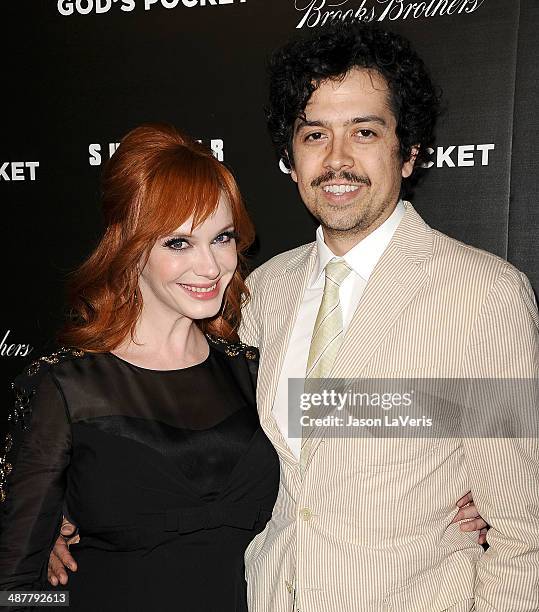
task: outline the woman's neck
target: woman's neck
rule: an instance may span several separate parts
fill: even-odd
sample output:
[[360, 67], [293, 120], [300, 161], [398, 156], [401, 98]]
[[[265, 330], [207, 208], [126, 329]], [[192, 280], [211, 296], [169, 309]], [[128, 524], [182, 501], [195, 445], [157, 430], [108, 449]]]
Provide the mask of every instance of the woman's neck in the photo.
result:
[[203, 361], [207, 357], [209, 350], [207, 340], [194, 321], [186, 317], [179, 317], [167, 320], [167, 317], [152, 316], [143, 310], [135, 329], [134, 338], [128, 338], [111, 352], [121, 358], [145, 368], [166, 370], [171, 369], [179, 369], [192, 366]]

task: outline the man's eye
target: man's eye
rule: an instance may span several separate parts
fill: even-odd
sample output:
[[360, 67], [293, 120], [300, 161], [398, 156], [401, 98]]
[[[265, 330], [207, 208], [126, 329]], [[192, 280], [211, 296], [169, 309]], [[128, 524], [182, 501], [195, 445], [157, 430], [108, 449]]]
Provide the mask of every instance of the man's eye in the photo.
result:
[[361, 129], [360, 131], [359, 129], [357, 133], [360, 137], [365, 138], [371, 138], [375, 136], [376, 135], [372, 130], [368, 129]]
[[313, 132], [315, 133], [310, 133], [305, 136], [305, 141], [314, 140], [320, 140], [324, 136], [322, 133], [318, 132]]
[[164, 242], [163, 246], [175, 250], [183, 250], [189, 246], [189, 243], [185, 239], [179, 238], [170, 238]]

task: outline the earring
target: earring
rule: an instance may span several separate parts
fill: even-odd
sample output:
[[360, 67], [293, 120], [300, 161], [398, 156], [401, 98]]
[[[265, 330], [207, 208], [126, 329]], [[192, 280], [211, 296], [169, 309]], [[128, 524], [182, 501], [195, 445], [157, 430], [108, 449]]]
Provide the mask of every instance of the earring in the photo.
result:
[[279, 167], [282, 172], [286, 174], [291, 174], [291, 170], [288, 164], [289, 164], [288, 160], [285, 160], [285, 158], [281, 158], [279, 161]]

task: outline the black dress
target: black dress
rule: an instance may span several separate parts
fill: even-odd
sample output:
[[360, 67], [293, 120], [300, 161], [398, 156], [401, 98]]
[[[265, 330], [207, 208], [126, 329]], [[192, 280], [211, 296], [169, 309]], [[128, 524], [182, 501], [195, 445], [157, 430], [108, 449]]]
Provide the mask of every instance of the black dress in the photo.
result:
[[79, 567], [77, 572], [69, 574], [70, 609], [78, 611], [139, 611], [234, 612], [247, 610], [243, 555], [247, 545], [269, 520], [278, 489], [279, 469], [275, 451], [260, 427], [255, 404], [256, 367], [259, 359], [256, 349], [209, 338], [210, 354], [204, 362], [181, 370], [157, 371], [134, 366], [109, 353], [94, 354], [66, 349], [35, 363], [15, 382], [17, 398], [13, 432], [6, 440], [6, 453], [1, 466], [4, 477], [0, 540], [0, 590], [52, 589], [46, 580], [47, 559], [58, 533], [62, 513], [67, 513], [80, 529], [81, 543], [70, 547]]

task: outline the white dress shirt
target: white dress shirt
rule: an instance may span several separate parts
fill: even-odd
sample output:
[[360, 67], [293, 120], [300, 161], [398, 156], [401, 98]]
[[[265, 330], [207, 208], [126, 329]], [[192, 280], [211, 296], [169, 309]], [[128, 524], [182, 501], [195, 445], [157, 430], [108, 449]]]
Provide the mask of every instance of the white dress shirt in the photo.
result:
[[[317, 260], [313, 273], [307, 285], [291, 335], [280, 376], [273, 406], [273, 414], [284, 438], [295, 456], [299, 459], [301, 447], [301, 438], [292, 438], [288, 436], [288, 378], [305, 378], [309, 350], [315, 322], [322, 298], [325, 281], [325, 265], [336, 256], [325, 243], [322, 228], [316, 230]], [[404, 214], [404, 204], [400, 200], [395, 209], [385, 222], [356, 245], [342, 257], [352, 271], [340, 286], [339, 295], [343, 318], [343, 329], [345, 333], [362, 296], [365, 287], [376, 265], [388, 245]]]

